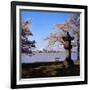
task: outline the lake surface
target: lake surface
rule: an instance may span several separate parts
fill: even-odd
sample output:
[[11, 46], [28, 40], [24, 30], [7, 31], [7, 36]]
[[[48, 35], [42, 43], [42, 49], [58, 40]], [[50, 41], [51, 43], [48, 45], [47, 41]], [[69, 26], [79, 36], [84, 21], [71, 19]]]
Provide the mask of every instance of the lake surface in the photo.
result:
[[[64, 61], [65, 60], [65, 56], [64, 52], [61, 52], [57, 53], [36, 53], [35, 55], [31, 56], [25, 54], [21, 54], [21, 63], [29, 63], [42, 62], [47, 62], [56, 61], [55, 58], [59, 58], [59, 61]], [[71, 56], [72, 60], [77, 60], [77, 52], [72, 52]]]

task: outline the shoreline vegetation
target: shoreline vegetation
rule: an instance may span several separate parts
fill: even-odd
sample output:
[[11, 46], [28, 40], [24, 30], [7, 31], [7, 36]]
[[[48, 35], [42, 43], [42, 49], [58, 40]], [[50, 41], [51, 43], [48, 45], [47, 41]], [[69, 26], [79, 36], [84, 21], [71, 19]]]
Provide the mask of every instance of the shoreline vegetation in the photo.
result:
[[48, 62], [44, 62], [30, 63], [22, 63], [21, 66], [21, 78], [39, 78], [44, 77], [42, 78], [47, 77], [58, 77], [73, 76], [79, 76], [80, 74], [80, 60], [76, 60], [75, 62], [74, 60], [74, 66], [73, 66], [66, 68], [64, 65], [64, 61], [60, 61]]

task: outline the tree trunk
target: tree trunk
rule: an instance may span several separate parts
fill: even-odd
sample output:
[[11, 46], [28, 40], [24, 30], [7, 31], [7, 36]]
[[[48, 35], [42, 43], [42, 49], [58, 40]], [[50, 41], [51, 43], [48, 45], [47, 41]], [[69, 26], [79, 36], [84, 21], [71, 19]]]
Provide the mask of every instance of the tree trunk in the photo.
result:
[[77, 60], [80, 60], [80, 52], [79, 54], [80, 50], [79, 45], [79, 40], [77, 40]]

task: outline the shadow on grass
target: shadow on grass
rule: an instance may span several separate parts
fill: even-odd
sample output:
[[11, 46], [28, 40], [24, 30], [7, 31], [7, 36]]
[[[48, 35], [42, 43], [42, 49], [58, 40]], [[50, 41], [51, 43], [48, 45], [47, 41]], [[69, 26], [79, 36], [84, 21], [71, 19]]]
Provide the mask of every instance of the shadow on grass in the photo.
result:
[[22, 71], [21, 76], [23, 78], [34, 78], [49, 77], [57, 77], [72, 76], [79, 76], [80, 74], [80, 66], [79, 62], [74, 62], [76, 63], [72, 66], [70, 66], [67, 68], [64, 67], [63, 62], [43, 62], [45, 63], [41, 62], [43, 63], [38, 63], [28, 64], [24, 64], [20, 65], [23, 67], [21, 67]]

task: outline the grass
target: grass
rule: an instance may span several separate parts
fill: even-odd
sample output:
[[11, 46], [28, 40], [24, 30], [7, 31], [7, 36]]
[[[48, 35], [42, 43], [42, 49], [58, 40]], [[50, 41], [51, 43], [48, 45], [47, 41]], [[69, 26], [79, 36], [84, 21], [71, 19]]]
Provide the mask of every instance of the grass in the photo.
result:
[[42, 77], [55, 77], [70, 76], [79, 76], [80, 74], [80, 61], [78, 60], [74, 62], [75, 66], [74, 64], [74, 69], [73, 67], [67, 68], [66, 69], [63, 63], [64, 62], [55, 61], [57, 62], [43, 62], [39, 63], [27, 64], [22, 64], [22, 75], [21, 73], [22, 76], [20, 77], [25, 78], [35, 78], [39, 77], [37, 78]]

